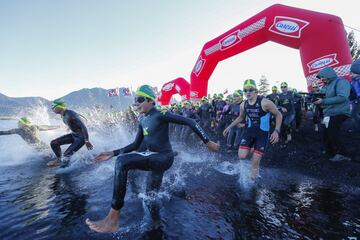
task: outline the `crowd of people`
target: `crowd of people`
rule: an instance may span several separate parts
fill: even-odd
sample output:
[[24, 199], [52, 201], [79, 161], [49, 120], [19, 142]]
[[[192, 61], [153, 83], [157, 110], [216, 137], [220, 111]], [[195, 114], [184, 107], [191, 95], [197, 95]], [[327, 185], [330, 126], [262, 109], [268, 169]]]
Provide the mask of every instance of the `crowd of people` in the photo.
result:
[[[137, 128], [135, 140], [127, 146], [112, 151], [100, 153], [95, 157], [95, 161], [100, 162], [116, 157], [114, 185], [114, 190], [110, 210], [106, 218], [100, 221], [85, 220], [89, 227], [98, 232], [114, 232], [118, 229], [120, 210], [123, 206], [129, 170], [139, 169], [150, 172], [147, 182], [147, 192], [157, 192], [161, 185], [164, 173], [173, 165], [174, 157], [178, 154], [172, 149], [170, 138], [193, 145], [200, 140], [212, 151], [218, 151], [222, 144], [229, 153], [237, 151], [240, 159], [251, 159], [251, 180], [256, 180], [259, 176], [259, 170], [260, 162], [270, 143], [275, 144], [280, 141], [281, 147], [285, 148], [292, 142], [292, 135], [299, 131], [305, 111], [312, 111], [315, 135], [322, 127], [324, 148], [323, 153], [329, 156], [329, 160], [334, 161], [351, 160], [345, 146], [342, 144], [340, 131], [343, 122], [351, 117], [353, 121], [354, 131], [360, 131], [360, 60], [356, 60], [351, 67], [352, 83], [340, 77], [331, 67], [326, 67], [319, 71], [317, 75], [318, 81], [312, 83], [313, 90], [306, 94], [297, 93], [296, 89], [290, 89], [288, 83], [284, 82], [280, 84], [281, 93], [277, 87], [273, 85], [271, 94], [265, 96], [259, 95], [255, 80], [249, 79], [244, 81], [243, 87], [226, 96], [222, 94], [215, 94], [211, 96], [205, 96], [198, 102], [189, 100], [169, 106], [156, 106], [156, 92], [148, 85], [143, 85], [136, 90], [134, 107], [136, 111], [131, 107], [122, 113], [110, 114], [106, 123], [110, 127], [121, 122], [131, 131]], [[85, 145], [89, 150], [93, 148], [89, 134], [81, 115], [67, 108], [65, 103], [62, 99], [52, 102], [52, 111], [61, 116], [64, 123], [72, 132], [51, 141], [50, 145], [56, 157], [48, 165], [66, 167], [69, 163], [69, 158], [76, 152]], [[39, 131], [55, 129], [59, 126], [35, 126], [26, 118], [21, 118], [18, 124], [19, 128], [7, 131], [0, 131], [0, 135], [19, 134], [26, 142], [37, 147], [47, 145], [39, 139]], [[70, 144], [66, 151], [62, 153], [60, 146]]]

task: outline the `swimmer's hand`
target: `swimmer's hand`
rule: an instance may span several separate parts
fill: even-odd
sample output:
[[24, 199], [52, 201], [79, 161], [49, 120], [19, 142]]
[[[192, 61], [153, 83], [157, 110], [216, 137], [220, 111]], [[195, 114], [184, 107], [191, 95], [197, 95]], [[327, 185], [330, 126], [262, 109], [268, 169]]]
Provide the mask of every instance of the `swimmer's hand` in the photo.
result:
[[100, 162], [108, 160], [114, 156], [114, 155], [113, 151], [108, 151], [110, 152], [105, 152], [98, 154], [100, 155], [95, 156], [95, 160], [97, 163], [101, 163]]
[[208, 148], [208, 149], [212, 151], [218, 151], [220, 147], [220, 145], [212, 141], [210, 141], [206, 144]]
[[270, 136], [270, 143], [272, 144], [276, 144], [279, 140], [279, 135], [278, 131], [274, 131]]
[[225, 130], [223, 132], [223, 136], [225, 136], [229, 133], [230, 129], [228, 126], [226, 129], [225, 127]]
[[88, 141], [85, 141], [85, 144], [88, 150], [92, 150], [93, 149], [93, 145]]

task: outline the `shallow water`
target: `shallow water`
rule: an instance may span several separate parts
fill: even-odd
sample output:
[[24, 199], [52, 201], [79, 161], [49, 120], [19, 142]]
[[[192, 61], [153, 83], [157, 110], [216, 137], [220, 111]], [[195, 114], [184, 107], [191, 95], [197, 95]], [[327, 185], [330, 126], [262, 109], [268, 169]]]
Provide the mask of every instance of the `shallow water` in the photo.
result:
[[[66, 172], [47, 168], [44, 157], [33, 151], [16, 136], [0, 137], [0, 232], [0, 239], [320, 239], [347, 239], [360, 236], [360, 186], [336, 185], [325, 179], [317, 179], [286, 170], [265, 168], [261, 170], [261, 180], [254, 185], [248, 179], [249, 161], [239, 162], [235, 156], [231, 159], [224, 159], [221, 155], [208, 153], [202, 149], [191, 150], [180, 145], [173, 147], [181, 153], [176, 158], [173, 166], [165, 175], [163, 187], [155, 199], [161, 204], [160, 225], [151, 224], [151, 216], [143, 202], [149, 197], [144, 194], [146, 172], [137, 171], [135, 175], [138, 187], [129, 187], [125, 204], [120, 217], [121, 226], [117, 234], [98, 234], [89, 230], [84, 222], [86, 218], [97, 219], [104, 217], [111, 204], [114, 160], [97, 165], [92, 163], [91, 155], [107, 149], [113, 149], [130, 141], [131, 136], [118, 128], [111, 140], [100, 133], [91, 132], [95, 147], [92, 153], [82, 149], [76, 158], [77, 163]], [[64, 129], [41, 134], [45, 142], [62, 134]], [[0, 129], [7, 129], [14, 126], [14, 122], [9, 121], [1, 124]]]

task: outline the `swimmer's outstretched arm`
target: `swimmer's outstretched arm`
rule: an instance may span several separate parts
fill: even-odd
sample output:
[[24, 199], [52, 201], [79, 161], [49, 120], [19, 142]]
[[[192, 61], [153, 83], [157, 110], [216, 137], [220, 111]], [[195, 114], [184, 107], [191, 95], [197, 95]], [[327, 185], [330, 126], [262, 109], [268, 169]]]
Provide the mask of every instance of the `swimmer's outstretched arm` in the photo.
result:
[[40, 131], [44, 131], [53, 130], [60, 128], [60, 125], [53, 125], [55, 126], [49, 125], [39, 125], [37, 126]]
[[13, 129], [5, 131], [0, 131], [0, 135], [5, 135], [18, 134], [19, 130], [18, 127], [17, 129]]
[[101, 153], [96, 156], [95, 159], [96, 162], [100, 162], [108, 160], [115, 156], [116, 156], [123, 153], [128, 153], [138, 149], [144, 137], [143, 134], [143, 130], [140, 124], [138, 130], [135, 140], [134, 141], [134, 142], [130, 144], [123, 148], [112, 151], [104, 152]]
[[0, 120], [18, 120], [18, 118], [12, 117], [10, 117], [0, 116]]

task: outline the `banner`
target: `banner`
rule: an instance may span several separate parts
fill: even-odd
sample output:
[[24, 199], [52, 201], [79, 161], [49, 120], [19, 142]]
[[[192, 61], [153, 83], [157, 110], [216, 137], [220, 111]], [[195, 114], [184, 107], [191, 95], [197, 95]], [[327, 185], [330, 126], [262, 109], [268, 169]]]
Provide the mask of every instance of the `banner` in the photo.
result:
[[113, 89], [108, 90], [108, 91], [107, 95], [108, 97], [119, 96], [119, 89], [117, 88]]
[[131, 96], [132, 94], [130, 88], [120, 87], [122, 88], [119, 88], [120, 95], [123, 96]]

